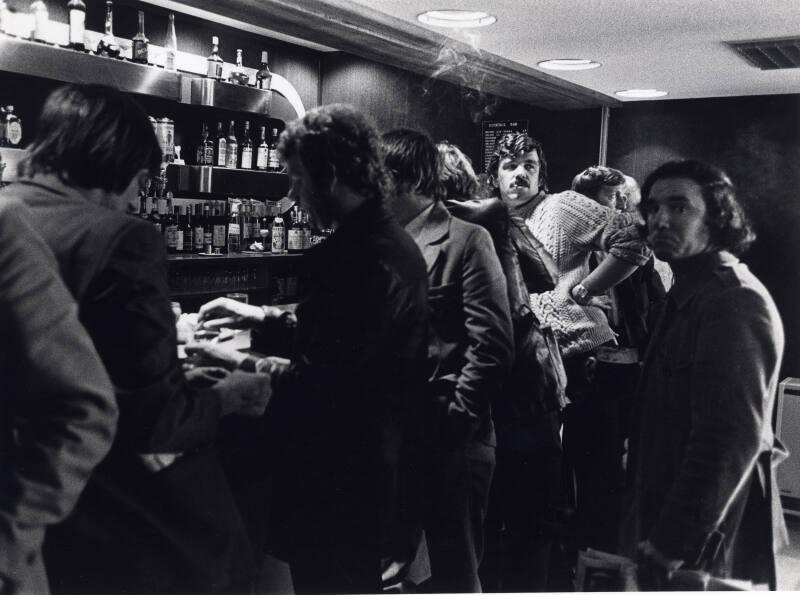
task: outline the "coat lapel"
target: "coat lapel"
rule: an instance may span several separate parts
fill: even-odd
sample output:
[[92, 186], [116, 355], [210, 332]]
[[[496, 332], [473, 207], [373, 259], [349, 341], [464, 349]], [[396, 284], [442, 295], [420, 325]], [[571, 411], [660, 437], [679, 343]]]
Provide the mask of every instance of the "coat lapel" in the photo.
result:
[[[426, 264], [427, 272], [430, 274], [439, 258], [441, 253], [441, 249], [445, 241], [449, 236], [451, 216], [442, 203], [437, 201], [429, 212], [423, 215], [425, 220], [419, 222], [415, 221], [406, 228], [411, 234], [420, 249]], [[415, 223], [419, 223], [418, 233], [414, 233], [417, 229], [409, 229]]]

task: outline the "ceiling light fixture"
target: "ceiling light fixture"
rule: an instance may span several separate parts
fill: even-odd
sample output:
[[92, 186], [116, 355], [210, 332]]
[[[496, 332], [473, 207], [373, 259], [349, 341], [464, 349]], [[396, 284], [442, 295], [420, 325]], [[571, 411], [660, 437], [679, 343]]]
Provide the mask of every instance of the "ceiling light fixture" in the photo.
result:
[[417, 19], [424, 24], [441, 27], [456, 28], [471, 28], [487, 26], [496, 22], [498, 18], [483, 11], [473, 11], [450, 9], [434, 10], [421, 13], [417, 15]]
[[661, 97], [666, 96], [669, 92], [655, 89], [629, 89], [615, 92], [616, 95], [621, 97], [637, 99], [644, 99]]
[[601, 66], [601, 63], [588, 59], [551, 59], [543, 61], [537, 63], [539, 67], [550, 70], [572, 71], [579, 70], [587, 70], [597, 68]]

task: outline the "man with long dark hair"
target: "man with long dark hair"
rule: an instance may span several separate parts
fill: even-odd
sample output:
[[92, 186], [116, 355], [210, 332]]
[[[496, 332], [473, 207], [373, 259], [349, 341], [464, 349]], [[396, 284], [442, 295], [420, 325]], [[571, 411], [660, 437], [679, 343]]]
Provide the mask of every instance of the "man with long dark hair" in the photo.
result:
[[52, 92], [45, 104], [28, 154], [20, 166], [21, 179], [7, 191], [27, 205], [36, 228], [55, 255], [62, 278], [78, 304], [80, 320], [86, 328], [113, 382], [120, 412], [118, 436], [108, 457], [95, 471], [72, 516], [48, 535], [44, 553], [54, 593], [236, 592], [249, 589], [253, 579], [252, 553], [213, 445], [218, 424], [224, 414], [264, 409], [269, 395], [269, 378], [239, 371], [206, 390], [189, 388], [177, 357], [175, 321], [169, 302], [166, 250], [163, 239], [153, 226], [124, 212], [161, 161], [161, 152], [146, 113], [129, 97], [111, 88], [95, 85], [69, 85]]
[[648, 238], [656, 256], [672, 265], [676, 280], [648, 348], [638, 393], [636, 419], [629, 460], [630, 496], [623, 541], [624, 553], [640, 557], [640, 587], [663, 590], [671, 571], [679, 567], [706, 570], [717, 576], [751, 580], [776, 588], [774, 546], [784, 529], [772, 463], [780, 454], [775, 445], [771, 422], [784, 343], [783, 327], [773, 300], [758, 279], [734, 255], [746, 250], [755, 237], [737, 200], [735, 188], [729, 177], [716, 167], [697, 161], [668, 162], [651, 173], [643, 186], [641, 209], [646, 219]]

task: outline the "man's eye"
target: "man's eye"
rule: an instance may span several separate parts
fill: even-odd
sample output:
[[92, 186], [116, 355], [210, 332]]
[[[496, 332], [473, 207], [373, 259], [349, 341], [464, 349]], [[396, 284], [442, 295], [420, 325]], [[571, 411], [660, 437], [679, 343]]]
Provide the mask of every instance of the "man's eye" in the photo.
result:
[[516, 165], [512, 162], [507, 162], [509, 163], [506, 163], [501, 167], [505, 170], [511, 170], [515, 169]]
[[525, 169], [528, 171], [534, 171], [537, 169], [535, 165], [531, 164], [526, 164]]

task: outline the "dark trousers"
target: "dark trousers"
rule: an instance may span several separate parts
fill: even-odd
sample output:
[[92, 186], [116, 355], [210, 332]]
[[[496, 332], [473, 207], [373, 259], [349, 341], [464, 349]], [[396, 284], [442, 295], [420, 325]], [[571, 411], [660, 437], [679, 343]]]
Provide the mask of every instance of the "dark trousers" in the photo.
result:
[[483, 554], [484, 534], [483, 527], [488, 505], [489, 492], [495, 465], [495, 448], [474, 442], [468, 450], [444, 447], [427, 452], [425, 490], [424, 523], [431, 569], [431, 580], [424, 585], [425, 590], [442, 593], [449, 592], [481, 592], [478, 568]]
[[[523, 428], [513, 429], [518, 439], [497, 448], [497, 466], [491, 492], [486, 528], [491, 548], [481, 569], [482, 584], [489, 592], [533, 592], [550, 590], [549, 573], [552, 553], [558, 539], [560, 523], [562, 456], [559, 434], [559, 413], [550, 413]], [[503, 430], [498, 430], [503, 444]]]
[[379, 593], [381, 589], [381, 567], [380, 552], [376, 549], [368, 550], [361, 548], [355, 548], [345, 545], [314, 548], [306, 548], [291, 557], [289, 564], [295, 594], [342, 593]]
[[638, 370], [637, 364], [611, 364], [599, 362], [592, 366], [586, 366], [588, 355], [565, 360], [568, 377], [568, 395], [572, 401], [563, 412], [564, 427], [563, 432], [565, 471], [574, 478], [574, 498], [575, 514], [573, 526], [573, 546], [579, 549], [589, 547], [610, 552], [616, 552], [623, 485], [622, 457], [624, 453], [624, 440], [627, 434], [626, 412], [629, 408], [631, 392], [635, 386]]

